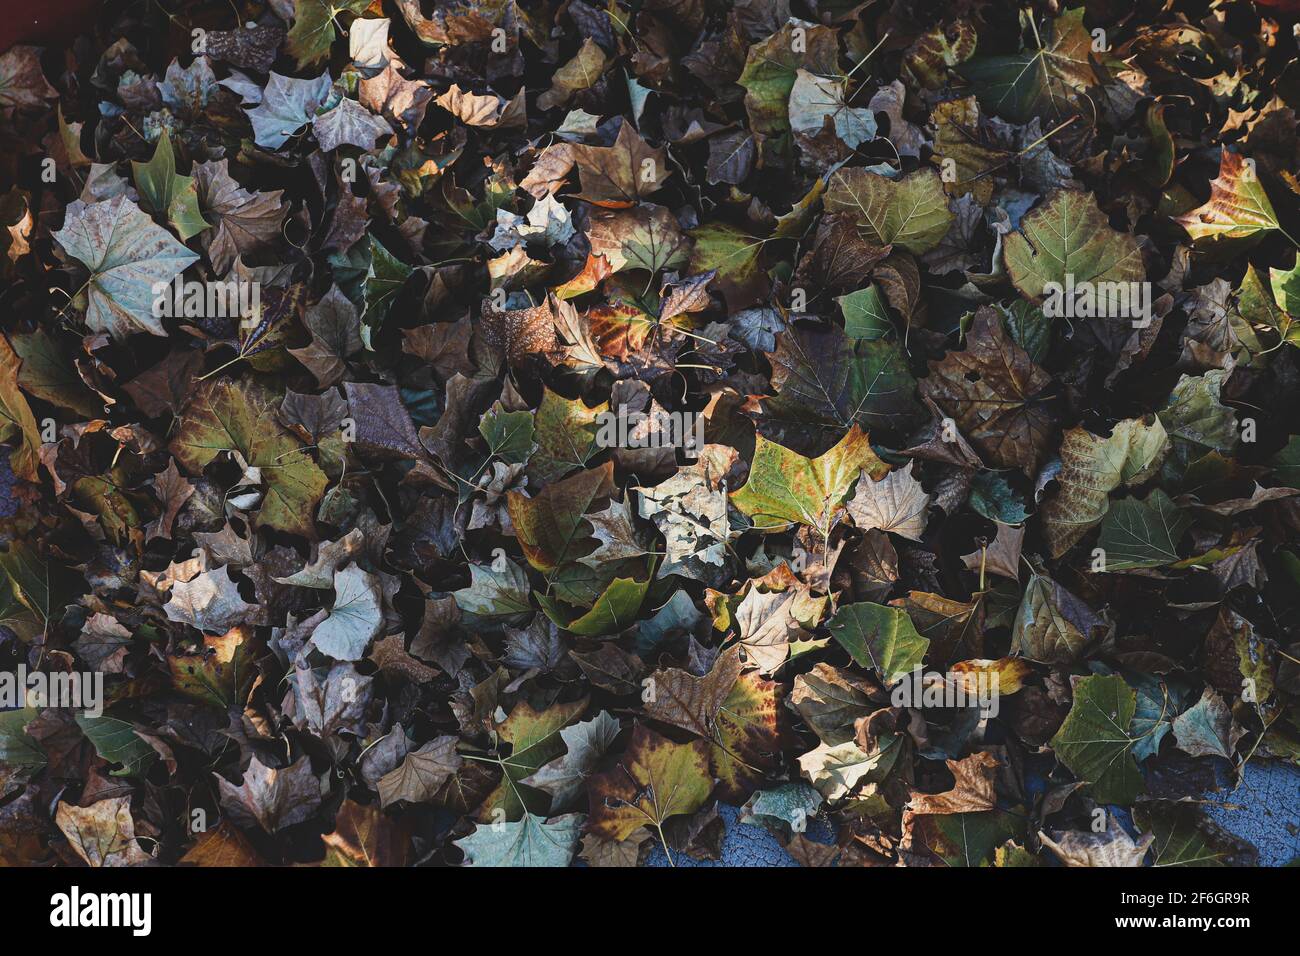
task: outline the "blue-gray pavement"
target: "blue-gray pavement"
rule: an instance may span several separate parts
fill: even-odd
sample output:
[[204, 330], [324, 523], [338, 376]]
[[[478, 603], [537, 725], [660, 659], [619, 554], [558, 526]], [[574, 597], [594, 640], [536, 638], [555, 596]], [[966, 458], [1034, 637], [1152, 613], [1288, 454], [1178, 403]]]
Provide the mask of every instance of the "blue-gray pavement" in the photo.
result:
[[1260, 866], [1283, 866], [1300, 855], [1300, 767], [1273, 761], [1252, 761], [1246, 765], [1241, 784], [1234, 790], [1227, 789], [1208, 796], [1224, 806], [1207, 805], [1208, 814], [1219, 824], [1258, 847]]
[[[1209, 814], [1217, 823], [1258, 847], [1260, 866], [1280, 867], [1300, 856], [1300, 769], [1290, 764], [1253, 761], [1246, 766], [1240, 786], [1207, 795]], [[774, 835], [760, 825], [740, 824], [738, 808], [722, 805], [718, 809], [727, 825], [719, 861], [696, 860], [683, 853], [674, 853], [673, 862], [680, 867], [793, 867], [797, 865]], [[829, 842], [829, 829], [811, 820], [807, 836], [820, 842]], [[648, 867], [667, 867], [668, 863], [662, 848], [656, 847], [647, 859]]]

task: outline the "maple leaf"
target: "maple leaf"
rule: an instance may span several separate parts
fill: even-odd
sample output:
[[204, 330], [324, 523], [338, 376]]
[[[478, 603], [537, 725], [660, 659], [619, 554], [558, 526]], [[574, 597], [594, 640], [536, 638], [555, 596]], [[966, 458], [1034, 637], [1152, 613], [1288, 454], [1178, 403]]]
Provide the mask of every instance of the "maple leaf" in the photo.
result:
[[275, 422], [272, 397], [262, 387], [220, 378], [206, 382], [190, 396], [171, 448], [178, 461], [192, 474], [197, 474], [221, 452], [237, 453], [248, 467], [257, 469], [267, 488], [267, 498], [254, 523], [314, 537], [314, 529], [310, 509], [319, 501], [328, 483], [325, 475], [306, 454], [288, 431]]
[[866, 434], [854, 425], [832, 449], [812, 460], [757, 435], [749, 476], [745, 485], [729, 497], [733, 505], [752, 518], [758, 530], [778, 530], [793, 522], [824, 530], [842, 508], [849, 490], [861, 473], [883, 476], [887, 468], [870, 447]]
[[153, 307], [159, 287], [165, 287], [199, 257], [178, 243], [171, 235], [153, 223], [139, 207], [123, 195], [88, 205], [79, 200], [68, 205], [63, 229], [51, 235], [68, 254], [79, 260], [92, 273], [86, 284], [87, 298], [86, 325], [94, 331], [107, 333], [119, 339], [139, 330], [162, 336], [167, 334]]

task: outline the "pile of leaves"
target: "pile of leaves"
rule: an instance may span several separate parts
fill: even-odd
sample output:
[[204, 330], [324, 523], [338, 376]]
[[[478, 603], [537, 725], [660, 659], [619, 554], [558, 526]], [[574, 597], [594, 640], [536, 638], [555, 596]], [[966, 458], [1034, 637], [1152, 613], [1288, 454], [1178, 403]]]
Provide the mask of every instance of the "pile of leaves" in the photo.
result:
[[[75, 42], [0, 53], [3, 313], [0, 413], [14, 504], [2, 525], [2, 669], [103, 681], [103, 712], [22, 698], [0, 713], [0, 859], [9, 864], [633, 865], [655, 854], [718, 858], [727, 802], [809, 865], [1150, 865], [1251, 863], [1257, 852], [1209, 822], [1202, 802], [1229, 799], [1247, 761], [1300, 761], [1300, 436], [1300, 315], [1297, 32], [1294, 4], [1245, 0], [1016, 5], [978, 0], [493, 0], [111, 3]], [[1054, 287], [1094, 284], [1149, 291], [1149, 309], [1052, 308]], [[221, 308], [211, 289], [257, 290], [247, 308]]]

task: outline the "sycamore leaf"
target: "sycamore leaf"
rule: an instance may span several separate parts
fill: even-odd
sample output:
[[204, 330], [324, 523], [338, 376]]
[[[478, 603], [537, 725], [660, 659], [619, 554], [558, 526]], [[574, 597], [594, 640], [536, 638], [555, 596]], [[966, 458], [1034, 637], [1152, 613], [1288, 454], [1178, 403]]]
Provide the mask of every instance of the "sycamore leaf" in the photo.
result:
[[1192, 867], [1259, 866], [1259, 852], [1254, 846], [1235, 836], [1209, 817], [1204, 807], [1197, 804], [1162, 800], [1142, 802], [1134, 806], [1134, 825], [1155, 837], [1152, 846], [1154, 867]]
[[1044, 574], [1032, 573], [1025, 590], [1013, 626], [1016, 651], [1028, 659], [1048, 663], [1066, 664], [1075, 659], [1095, 638], [1103, 622], [1086, 603]]
[[668, 818], [693, 812], [703, 805], [713, 788], [708, 761], [708, 743], [698, 739], [686, 744], [675, 744], [637, 722], [628, 746], [614, 768], [589, 779], [590, 811], [588, 825], [590, 832], [609, 840], [625, 840], [644, 825], [660, 829]]
[[687, 263], [688, 244], [670, 210], [661, 206], [644, 203], [629, 209], [592, 211], [587, 232], [591, 245], [591, 255], [603, 256], [613, 273], [627, 269], [642, 270], [655, 274], [667, 268], [679, 268]]
[[335, 600], [327, 618], [312, 631], [311, 642], [321, 652], [339, 661], [356, 661], [362, 659], [371, 640], [381, 632], [383, 624], [382, 599], [379, 582], [375, 576], [353, 564], [333, 575]]
[[240, 457], [246, 467], [257, 469], [268, 493], [254, 520], [255, 525], [313, 537], [312, 510], [328, 486], [326, 476], [300, 447], [298, 441], [276, 421], [276, 402], [268, 391], [249, 380], [208, 379], [193, 390], [170, 448], [180, 464], [191, 474], [197, 475], [220, 453], [229, 452]]
[[733, 309], [743, 308], [759, 300], [769, 284], [759, 265], [764, 240], [728, 223], [707, 223], [690, 230], [689, 234], [693, 243], [689, 261], [690, 273], [716, 272], [717, 287]]
[[48, 100], [58, 99], [58, 93], [45, 78], [40, 63], [40, 48], [24, 45], [14, 45], [0, 55], [0, 109], [9, 110], [15, 109], [36, 110], [43, 108]]
[[1254, 162], [1231, 150], [1222, 149], [1218, 177], [1212, 181], [1210, 199], [1204, 204], [1175, 219], [1184, 228], [1196, 246], [1229, 246], [1238, 249], [1258, 241], [1265, 233], [1280, 228], [1277, 216], [1258, 176]]
[[6, 441], [15, 434], [19, 439], [18, 447], [10, 453], [10, 465], [15, 475], [25, 480], [33, 482], [40, 480], [38, 473], [40, 449], [42, 442], [38, 425], [20, 385], [29, 360], [21, 359], [6, 337], [0, 336], [0, 440]]
[[1072, 279], [1075, 284], [1134, 283], [1144, 281], [1146, 276], [1138, 244], [1132, 235], [1114, 231], [1090, 194], [1065, 189], [1053, 192], [1045, 203], [1034, 208], [1022, 221], [1020, 231], [1007, 237], [1003, 250], [1007, 271], [1016, 287], [1029, 299], [1039, 301], [1048, 294], [1048, 284], [1063, 288]]
[[1050, 848], [1067, 867], [1141, 867], [1155, 836], [1149, 833], [1143, 835], [1136, 841], [1125, 831], [1114, 814], [1107, 814], [1107, 829], [1100, 833], [1089, 831], [1072, 831], [1050, 835], [1040, 832], [1040, 838], [1046, 846]]
[[323, 150], [332, 151], [343, 145], [355, 146], [365, 151], [372, 149], [377, 138], [392, 135], [392, 129], [384, 119], [374, 114], [354, 100], [343, 96], [335, 107], [312, 117], [312, 127], [318, 143]]
[[591, 550], [590, 524], [582, 517], [597, 499], [609, 497], [614, 489], [612, 462], [598, 468], [580, 472], [567, 479], [549, 485], [535, 497], [529, 498], [516, 491], [508, 492], [508, 506], [511, 520], [525, 556], [533, 567], [542, 572], [552, 572], [568, 561], [572, 561]]
[[1028, 354], [1008, 337], [996, 310], [981, 306], [967, 335], [967, 348], [961, 352], [951, 351], [941, 360], [930, 364], [931, 374], [920, 381], [920, 391], [953, 417], [962, 434], [996, 467], [1017, 467], [1032, 475], [1043, 454], [1055, 424], [1055, 415], [1043, 394], [1052, 382], [1051, 377], [1029, 358]]
[[588, 778], [594, 774], [600, 761], [620, 733], [620, 723], [609, 712], [603, 711], [594, 718], [564, 728], [559, 732], [566, 749], [564, 754], [543, 766], [521, 782], [527, 785], [551, 794], [551, 811], [555, 812], [574, 802], [586, 787]]
[[[260, 103], [253, 109], [246, 111], [253, 128], [256, 145], [273, 150], [278, 149], [311, 120], [329, 94], [332, 83], [329, 73], [325, 72], [313, 80], [298, 79], [284, 76], [271, 71]], [[321, 6], [321, 0], [302, 0], [306, 3]], [[325, 25], [332, 31], [332, 22]]]
[[300, 70], [328, 59], [337, 28], [341, 29], [341, 24], [336, 24], [336, 18], [343, 13], [360, 14], [370, 4], [368, 0], [293, 0], [293, 22], [287, 36], [287, 50], [294, 58]]
[[913, 398], [916, 384], [899, 343], [883, 339], [854, 341], [834, 324], [823, 331], [798, 327], [779, 333], [776, 350], [767, 354], [773, 368], [772, 379], [773, 398], [763, 400], [759, 418], [789, 431], [805, 432], [809, 424], [819, 424], [836, 433], [849, 426], [903, 428], [916, 419], [920, 409]]
[[902, 748], [897, 736], [892, 736], [870, 751], [864, 750], [851, 740], [833, 746], [823, 743], [798, 758], [801, 773], [828, 802], [838, 801], [850, 795], [862, 785], [875, 783], [884, 778], [893, 767]]
[[553, 72], [550, 89], [542, 93], [537, 100], [538, 109], [547, 110], [563, 106], [578, 92], [590, 88], [600, 80], [607, 64], [606, 54], [591, 37], [586, 37], [575, 56]]
[[545, 614], [560, 627], [569, 632], [584, 637], [595, 637], [625, 630], [634, 622], [653, 579], [651, 574], [644, 581], [615, 577], [597, 598], [591, 609], [575, 618], [570, 618], [558, 601], [545, 595], [538, 595], [538, 600]]
[[[746, 60], [737, 83], [746, 90], [745, 105], [753, 132], [768, 136], [790, 131], [789, 103], [799, 71], [826, 76], [838, 73], [838, 47], [834, 31], [826, 26], [792, 18], [771, 36], [749, 48]], [[803, 43], [795, 43], [796, 30], [800, 32]]]
[[895, 180], [859, 167], [837, 170], [831, 177], [825, 198], [827, 212], [845, 212], [853, 217], [864, 237], [880, 246], [894, 244], [914, 254], [920, 255], [937, 246], [947, 233], [953, 219], [939, 174], [932, 169], [919, 170]]
[[874, 668], [886, 685], [892, 685], [914, 670], [920, 667], [930, 643], [929, 639], [919, 634], [905, 610], [867, 602], [842, 606], [827, 624], [832, 635], [849, 653], [857, 664], [863, 667]]
[[197, 575], [188, 582], [177, 581], [172, 587], [170, 599], [164, 607], [168, 619], [190, 625], [201, 630], [224, 633], [241, 624], [252, 624], [259, 615], [259, 607], [243, 601], [234, 582], [224, 566]]
[[401, 764], [380, 778], [377, 786], [382, 806], [387, 807], [397, 802], [422, 803], [432, 800], [445, 783], [462, 767], [463, 761], [456, 751], [457, 737], [445, 734], [406, 754]]
[[1109, 507], [1109, 493], [1122, 485], [1139, 485], [1153, 475], [1169, 450], [1168, 433], [1158, 417], [1149, 424], [1140, 419], [1126, 419], [1116, 424], [1110, 436], [1105, 439], [1079, 427], [1066, 430], [1060, 449], [1061, 468], [1057, 474], [1058, 490], [1042, 507], [1041, 518], [1052, 558], [1061, 556], [1104, 517]]
[[958, 72], [975, 86], [981, 104], [997, 114], [1015, 122], [1024, 123], [1036, 116], [1056, 122], [1078, 111], [1079, 94], [1098, 82], [1090, 60], [1093, 38], [1083, 23], [1084, 7], [1065, 10], [1054, 20], [1046, 21], [1035, 35], [1041, 40], [1038, 48], [1018, 53], [975, 57], [958, 68]]
[[200, 702], [225, 710], [243, 705], [255, 674], [254, 666], [259, 644], [253, 639], [254, 629], [250, 626], [236, 627], [221, 635], [204, 635], [202, 648], [195, 654], [169, 654], [167, 660], [174, 688], [177, 692]]
[[152, 746], [139, 736], [132, 724], [106, 715], [95, 717], [78, 713], [75, 718], [78, 725], [94, 747], [97, 754], [110, 764], [121, 764], [121, 768], [110, 771], [112, 776], [142, 776], [159, 756]]
[[1172, 729], [1179, 749], [1193, 757], [1204, 756], [1215, 756], [1231, 760], [1235, 750], [1234, 723], [1231, 711], [1226, 703], [1211, 687], [1206, 687], [1198, 702], [1173, 720]]
[[618, 208], [633, 205], [660, 189], [671, 174], [663, 147], [651, 148], [633, 128], [631, 123], [624, 121], [621, 126], [614, 144], [608, 147], [586, 145], [572, 147], [571, 157], [580, 169], [582, 192], [575, 197], [600, 206]]
[[579, 717], [587, 707], [586, 698], [566, 703], [558, 703], [541, 711], [536, 710], [526, 702], [517, 703], [508, 718], [496, 727], [498, 738], [511, 746], [510, 754], [496, 758], [503, 775], [500, 783], [484, 800], [478, 811], [478, 820], [485, 822], [496, 822], [496, 809], [504, 810], [507, 820], [517, 820], [527, 812], [543, 812], [549, 804], [549, 795], [524, 785], [523, 780], [564, 752], [564, 743], [559, 731]]
[[136, 840], [135, 827], [130, 808], [132, 798], [128, 795], [100, 800], [84, 807], [59, 800], [55, 816], [55, 823], [66, 838], [71, 849], [90, 867], [139, 866], [153, 861]]
[[549, 820], [527, 812], [520, 820], [479, 824], [471, 834], [453, 842], [466, 853], [464, 865], [474, 867], [568, 867], [581, 839], [585, 817], [580, 814], [569, 814]]
[[1104, 553], [1105, 570], [1110, 571], [1157, 567], [1175, 563], [1179, 560], [1177, 546], [1180, 538], [1192, 522], [1192, 517], [1176, 506], [1163, 491], [1155, 488], [1143, 502], [1131, 497], [1111, 504], [1102, 523], [1098, 544]]
[[854, 425], [835, 446], [821, 456], [810, 459], [757, 435], [751, 469], [745, 485], [729, 497], [733, 505], [750, 517], [758, 530], [780, 530], [793, 523], [825, 529], [842, 509], [850, 488], [860, 473], [882, 477], [888, 468], [872, 450], [866, 434]]
[[527, 470], [531, 486], [542, 487], [586, 465], [601, 449], [596, 440], [601, 429], [598, 420], [610, 410], [607, 402], [589, 408], [581, 399], [570, 400], [544, 387], [540, 404], [532, 414], [531, 431], [535, 447], [529, 459]]
[[177, 174], [174, 154], [168, 132], [164, 130], [155, 147], [153, 156], [148, 164], [131, 161], [134, 179], [145, 209], [165, 218], [183, 241], [211, 227], [200, 212], [198, 194], [194, 178]]
[[7, 767], [18, 768], [35, 768], [43, 766], [47, 763], [47, 759], [37, 742], [28, 735], [24, 728], [38, 716], [39, 712], [37, 708], [24, 707], [16, 710], [0, 712], [0, 763]]
[[529, 600], [529, 586], [526, 574], [517, 564], [503, 557], [498, 571], [496, 561], [490, 566], [470, 563], [471, 585], [452, 594], [461, 611], [488, 625], [517, 625], [526, 621], [534, 612]]
[[155, 286], [166, 287], [172, 279], [199, 258], [154, 222], [124, 195], [88, 205], [78, 199], [67, 206], [63, 229], [51, 234], [61, 247], [90, 270], [86, 324], [91, 330], [122, 338], [134, 332], [145, 331], [161, 336], [166, 334], [161, 321], [154, 313]]
[[894, 469], [878, 481], [865, 476], [858, 484], [855, 496], [847, 502], [847, 510], [859, 529], [865, 531], [874, 528], [919, 541], [925, 530], [930, 496], [925, 494], [920, 483], [912, 475], [913, 461], [902, 468]]
[[321, 784], [312, 772], [310, 757], [304, 756], [288, 767], [279, 769], [268, 767], [254, 756], [239, 785], [230, 784], [224, 777], [214, 773], [220, 794], [221, 806], [234, 821], [243, 826], [257, 826], [269, 834], [310, 818], [321, 805]]
[[822, 131], [825, 122], [829, 117], [836, 135], [847, 147], [854, 148], [874, 138], [876, 131], [875, 114], [868, 108], [848, 106], [845, 99], [845, 90], [843, 82], [822, 77], [801, 68], [796, 71], [796, 77], [789, 96], [789, 121], [794, 134], [815, 136]]
[[725, 476], [738, 457], [735, 450], [719, 445], [705, 445], [695, 463], [680, 467], [675, 475], [653, 487], [637, 486], [639, 515], [653, 520], [665, 539], [666, 557], [658, 572], [660, 577], [675, 574], [691, 577], [704, 577], [705, 566], [719, 568], [725, 565], [731, 532], [727, 509], [728, 501]]
[[1074, 686], [1074, 699], [1069, 713], [1051, 742], [1059, 760], [1077, 777], [1089, 784], [1094, 799], [1100, 803], [1130, 804], [1144, 789], [1142, 778], [1131, 752], [1136, 741], [1130, 729], [1136, 706], [1134, 693], [1119, 676], [1090, 676], [1078, 680]]
[[878, 708], [872, 697], [873, 685], [859, 676], [824, 663], [817, 663], [809, 673], [797, 675], [788, 703], [824, 743], [834, 746], [853, 740], [857, 719], [868, 715]]
[[364, 307], [362, 317], [361, 338], [367, 348], [373, 348], [371, 337], [383, 321], [397, 296], [415, 270], [390, 253], [372, 234], [369, 238], [370, 254], [370, 263], [362, 284]]

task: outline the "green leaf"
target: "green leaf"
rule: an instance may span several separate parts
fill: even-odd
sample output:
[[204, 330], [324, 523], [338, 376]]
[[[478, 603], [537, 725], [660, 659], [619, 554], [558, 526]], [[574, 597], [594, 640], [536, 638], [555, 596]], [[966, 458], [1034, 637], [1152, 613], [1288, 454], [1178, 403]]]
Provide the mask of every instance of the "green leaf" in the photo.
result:
[[29, 404], [20, 387], [26, 363], [4, 337], [0, 335], [0, 441], [7, 441], [16, 435], [20, 443], [10, 454], [10, 465], [15, 475], [27, 481], [35, 482], [39, 480], [39, 453], [42, 442], [40, 432]]
[[589, 408], [581, 399], [569, 400], [544, 387], [541, 402], [532, 416], [530, 429], [536, 444], [527, 468], [531, 488], [543, 486], [576, 470], [586, 467], [587, 463], [602, 451], [596, 440], [600, 429], [596, 419], [610, 410], [607, 402]]
[[366, 276], [362, 284], [364, 305], [362, 317], [361, 336], [366, 348], [373, 349], [372, 336], [386, 317], [393, 302], [415, 270], [391, 254], [378, 240], [370, 235], [369, 242], [371, 257]]
[[74, 719], [91, 742], [99, 756], [112, 764], [122, 764], [121, 768], [110, 772], [112, 776], [142, 776], [158, 757], [158, 753], [137, 734], [131, 723], [106, 716], [92, 717], [79, 713]]
[[211, 227], [200, 212], [198, 195], [194, 177], [177, 175], [175, 159], [168, 132], [164, 129], [156, 145], [152, 159], [147, 163], [131, 162], [135, 182], [145, 208], [156, 215], [164, 216], [183, 241]]
[[1006, 237], [1003, 253], [1007, 271], [1018, 290], [1036, 303], [1049, 295], [1049, 283], [1058, 287], [1058, 298], [1071, 276], [1074, 283], [1135, 283], [1144, 281], [1146, 276], [1139, 247], [1133, 235], [1112, 230], [1090, 193], [1062, 189], [1052, 193], [1044, 204], [1039, 205], [1023, 218], [1020, 231]]
[[78, 199], [67, 206], [63, 229], [52, 234], [65, 251], [92, 272], [87, 286], [88, 302], [85, 322], [90, 329], [121, 338], [142, 330], [161, 336], [167, 334], [159, 318], [154, 315], [155, 285], [165, 286], [199, 257], [155, 223], [124, 195], [88, 205]]
[[1059, 760], [1079, 779], [1089, 783], [1093, 798], [1100, 803], [1130, 805], [1144, 789], [1142, 778], [1131, 752], [1136, 740], [1129, 731], [1136, 707], [1134, 691], [1119, 676], [1089, 676], [1074, 684], [1074, 699], [1069, 713], [1050, 743]]
[[[789, 105], [790, 97], [799, 69], [826, 76], [838, 73], [838, 42], [835, 32], [829, 27], [792, 18], [775, 33], [749, 48], [746, 60], [737, 83], [746, 90], [745, 105], [753, 132], [769, 136], [790, 131]], [[803, 45], [795, 43], [795, 30], [802, 31]]]
[[1145, 801], [1135, 806], [1133, 812], [1134, 823], [1141, 831], [1153, 834], [1154, 867], [1203, 867], [1258, 866], [1258, 853], [1256, 849], [1224, 829], [1209, 817], [1204, 808], [1195, 804], [1162, 800], [1158, 801]]
[[45, 765], [47, 761], [45, 754], [35, 740], [26, 734], [24, 727], [39, 716], [38, 708], [27, 707], [10, 711], [0, 712], [0, 766], [18, 768], [37, 768]]
[[954, 219], [939, 174], [932, 169], [919, 170], [895, 180], [860, 167], [838, 169], [831, 177], [825, 198], [827, 212], [844, 212], [854, 217], [864, 237], [879, 245], [895, 244], [916, 255], [927, 252], [941, 242]]
[[585, 637], [595, 637], [624, 631], [633, 624], [654, 576], [649, 574], [643, 582], [630, 578], [615, 578], [600, 595], [590, 610], [576, 618], [570, 619], [560, 603], [553, 598], [541, 594], [537, 595], [539, 603], [547, 616], [557, 625], [568, 632]]
[[479, 824], [471, 834], [453, 843], [465, 852], [465, 865], [474, 867], [568, 867], [581, 839], [585, 817], [580, 814], [568, 814], [549, 820], [527, 812], [520, 820]]
[[890, 320], [883, 300], [874, 282], [865, 288], [836, 298], [844, 317], [844, 331], [850, 338], [872, 340], [881, 338], [893, 332], [893, 326]]
[[536, 710], [525, 701], [515, 705], [508, 718], [496, 727], [500, 740], [511, 745], [510, 754], [496, 759], [504, 776], [496, 788], [484, 801], [478, 812], [478, 819], [485, 822], [497, 820], [494, 811], [502, 809], [508, 820], [518, 820], [527, 812], [545, 812], [550, 804], [550, 794], [524, 785], [523, 780], [563, 753], [566, 747], [559, 731], [582, 715], [588, 701], [584, 698], [576, 701], [555, 704], [541, 711]]
[[716, 222], [702, 225], [690, 230], [689, 234], [693, 241], [688, 270], [691, 275], [712, 271], [717, 271], [717, 286], [733, 309], [743, 308], [757, 301], [766, 283], [759, 264], [760, 257], [765, 241], [729, 224]]
[[248, 380], [234, 381], [221, 379], [199, 383], [185, 407], [171, 448], [181, 466], [196, 476], [222, 451], [238, 453], [247, 465], [258, 468], [267, 493], [261, 508], [253, 516], [254, 525], [313, 537], [315, 532], [312, 514], [329, 481], [288, 430], [279, 424], [276, 413], [279, 403], [265, 388]]
[[1109, 507], [1109, 493], [1122, 485], [1138, 485], [1152, 477], [1169, 451], [1169, 435], [1159, 417], [1149, 424], [1140, 419], [1125, 419], [1116, 424], [1110, 436], [1103, 438], [1080, 427], [1066, 430], [1059, 452], [1062, 467], [1057, 475], [1058, 491], [1044, 503], [1040, 513], [1051, 557], [1060, 557], [1104, 517]]
[[300, 69], [316, 64], [328, 59], [332, 45], [336, 37], [336, 27], [341, 29], [343, 25], [335, 22], [341, 13], [360, 14], [369, 6], [371, 0], [294, 0], [293, 24], [287, 35], [287, 49]]
[[[16, 378], [19, 386], [33, 396], [76, 412], [86, 418], [101, 417], [105, 411], [105, 401], [93, 392], [78, 375], [56, 340], [44, 329], [38, 328], [29, 333], [12, 335], [11, 339], [13, 350], [23, 362]], [[0, 383], [0, 419], [14, 420], [3, 397], [7, 390]]]
[[31, 614], [38, 625], [38, 631], [44, 631], [52, 621], [57, 610], [61, 610], [61, 606], [56, 605], [57, 598], [53, 594], [50, 565], [23, 540], [14, 540], [7, 551], [0, 553], [0, 568], [12, 598]]
[[974, 511], [991, 520], [1010, 525], [1018, 525], [1028, 519], [1024, 500], [997, 471], [985, 470], [976, 473], [972, 479], [970, 495], [967, 502]]
[[669, 817], [692, 813], [704, 804], [713, 788], [709, 765], [709, 743], [697, 738], [686, 744], [677, 744], [638, 723], [627, 748], [613, 769], [590, 778], [588, 789], [590, 800], [589, 830], [607, 840], [626, 840], [641, 826], [660, 828]]
[[882, 478], [889, 469], [874, 453], [865, 434], [855, 424], [837, 444], [823, 455], [810, 459], [756, 435], [754, 456], [746, 484], [730, 496], [731, 503], [753, 519], [756, 530], [780, 530], [792, 522], [823, 529], [842, 508], [851, 486], [863, 471], [875, 478]]
[[868, 602], [842, 606], [827, 624], [833, 637], [844, 647], [859, 666], [875, 669], [888, 687], [921, 666], [931, 641], [917, 632], [906, 610]]
[[1192, 522], [1191, 516], [1177, 507], [1162, 490], [1154, 489], [1145, 501], [1129, 498], [1112, 503], [1102, 523], [1098, 545], [1105, 553], [1105, 571], [1117, 571], [1138, 568], [1151, 568], [1178, 562], [1177, 543]]
[[488, 445], [490, 456], [499, 457], [508, 464], [522, 464], [527, 461], [534, 447], [534, 414], [525, 410], [506, 412], [501, 402], [497, 401], [485, 415], [479, 425], [479, 432]]
[[974, 85], [981, 105], [1006, 119], [1019, 123], [1025, 123], [1036, 116], [1057, 122], [1078, 111], [1078, 94], [1098, 82], [1090, 61], [1092, 37], [1083, 24], [1084, 7], [1063, 11], [1058, 18], [1045, 22], [1038, 32], [1043, 44], [1036, 49], [1005, 55], [979, 56], [958, 67], [958, 72]]
[[1220, 397], [1229, 372], [1223, 369], [1212, 369], [1200, 376], [1183, 375], [1175, 386], [1164, 409], [1158, 412], [1159, 419], [1171, 438], [1224, 453], [1230, 452], [1237, 443], [1237, 429], [1235, 415], [1231, 408], [1222, 404]]

